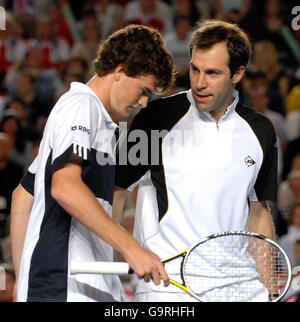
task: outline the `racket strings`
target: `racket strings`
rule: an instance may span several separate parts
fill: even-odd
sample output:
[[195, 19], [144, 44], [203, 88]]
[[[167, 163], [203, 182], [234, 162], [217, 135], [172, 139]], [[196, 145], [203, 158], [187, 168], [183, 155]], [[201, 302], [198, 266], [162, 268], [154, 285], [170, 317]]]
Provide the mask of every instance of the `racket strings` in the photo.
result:
[[287, 270], [286, 263], [280, 252], [275, 246], [255, 237], [239, 235], [226, 235], [211, 239], [199, 244], [190, 251], [186, 257], [183, 268], [183, 274], [185, 283], [194, 295], [204, 301], [231, 301], [235, 302], [242, 301], [267, 301], [270, 295], [272, 300], [276, 298], [281, 292], [287, 279]]
[[276, 299], [283, 290], [288, 277], [288, 271], [285, 259], [279, 250], [271, 244], [267, 243], [263, 240], [255, 239], [254, 238], [250, 240], [249, 247], [249, 252], [254, 259], [256, 264], [256, 268], [259, 273], [260, 277], [260, 281], [267, 287], [269, 294], [269, 299], [272, 300]]

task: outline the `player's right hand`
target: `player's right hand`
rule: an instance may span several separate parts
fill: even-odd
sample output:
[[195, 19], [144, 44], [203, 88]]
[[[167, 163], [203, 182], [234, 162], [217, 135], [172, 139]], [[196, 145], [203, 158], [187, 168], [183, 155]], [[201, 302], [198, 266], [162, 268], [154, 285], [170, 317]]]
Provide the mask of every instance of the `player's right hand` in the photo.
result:
[[152, 252], [138, 245], [130, 254], [124, 254], [123, 256], [130, 266], [138, 276], [140, 278], [144, 279], [145, 282], [153, 281], [155, 285], [160, 285], [162, 279], [165, 287], [169, 286], [169, 278], [166, 272], [163, 264], [158, 256]]

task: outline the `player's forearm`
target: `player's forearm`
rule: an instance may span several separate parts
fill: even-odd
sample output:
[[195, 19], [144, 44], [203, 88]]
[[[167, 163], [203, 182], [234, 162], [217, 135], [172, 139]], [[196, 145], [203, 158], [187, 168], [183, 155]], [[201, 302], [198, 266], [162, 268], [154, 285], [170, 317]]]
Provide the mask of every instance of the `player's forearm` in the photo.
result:
[[251, 202], [250, 205], [250, 210], [247, 225], [249, 231], [261, 234], [272, 239], [275, 239], [275, 232], [273, 220], [270, 211], [268, 207], [267, 202]]
[[29, 193], [20, 185], [14, 190], [12, 195], [11, 214], [10, 233], [11, 243], [12, 257], [14, 269], [17, 278], [18, 278], [20, 265], [24, 243], [28, 223], [34, 199], [34, 197]]
[[67, 212], [106, 242], [123, 254], [128, 252], [130, 248], [137, 247], [138, 244], [131, 235], [113, 221], [96, 199], [94, 195], [86, 185], [80, 180], [68, 179], [68, 177], [64, 177], [64, 179], [59, 182], [54, 181], [54, 185], [58, 186], [55, 191], [52, 192], [52, 195], [56, 200]]

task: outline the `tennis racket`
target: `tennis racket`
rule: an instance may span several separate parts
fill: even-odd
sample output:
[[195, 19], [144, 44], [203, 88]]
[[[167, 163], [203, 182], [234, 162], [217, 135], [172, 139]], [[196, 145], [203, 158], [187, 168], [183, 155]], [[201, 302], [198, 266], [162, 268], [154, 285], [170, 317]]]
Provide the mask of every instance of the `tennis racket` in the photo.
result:
[[[229, 231], [208, 236], [190, 248], [185, 250], [170, 258], [163, 260], [164, 264], [182, 257], [180, 269], [181, 282], [170, 280], [172, 284], [183, 290], [198, 300], [204, 302], [210, 301], [215, 302], [276, 302], [283, 298], [290, 285], [292, 276], [290, 261], [284, 250], [274, 241], [264, 236], [254, 233], [239, 231]], [[81, 262], [71, 261], [70, 274], [98, 274], [126, 274], [133, 273], [128, 264], [123, 262]]]

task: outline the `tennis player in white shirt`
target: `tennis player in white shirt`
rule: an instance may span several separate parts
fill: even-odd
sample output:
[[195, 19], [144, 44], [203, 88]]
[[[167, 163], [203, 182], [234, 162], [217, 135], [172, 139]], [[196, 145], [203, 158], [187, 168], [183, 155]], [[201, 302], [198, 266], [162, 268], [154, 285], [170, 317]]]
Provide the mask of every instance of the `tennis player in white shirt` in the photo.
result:
[[[69, 91], [60, 98], [48, 118], [38, 155], [13, 196], [11, 223], [11, 232], [13, 259], [17, 280], [17, 293], [16, 297], [18, 301], [121, 301], [122, 289], [118, 276], [90, 275], [71, 276], [69, 272], [69, 260], [98, 261], [113, 261], [113, 247], [120, 252], [138, 276], [148, 281], [153, 280], [155, 284], [160, 284], [162, 278], [164, 285], [168, 286], [168, 277], [158, 256], [140, 246], [132, 236], [113, 221], [111, 215], [114, 180], [114, 147], [111, 142], [117, 143], [118, 121], [126, 118], [137, 109], [146, 107], [150, 95], [153, 91], [167, 89], [172, 82], [174, 76], [172, 59], [163, 42], [161, 35], [154, 29], [142, 26], [128, 26], [113, 34], [100, 45], [98, 55], [95, 61], [95, 75], [87, 84], [72, 83]], [[98, 161], [108, 160], [105, 164]]]

